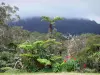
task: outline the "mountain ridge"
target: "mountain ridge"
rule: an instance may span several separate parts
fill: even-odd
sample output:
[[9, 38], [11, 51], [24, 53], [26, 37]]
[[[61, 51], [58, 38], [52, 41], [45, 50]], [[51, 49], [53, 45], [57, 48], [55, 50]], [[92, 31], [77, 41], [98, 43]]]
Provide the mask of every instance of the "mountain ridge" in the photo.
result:
[[[64, 18], [64, 20], [58, 21], [56, 22], [56, 26], [55, 26], [59, 32], [66, 34], [66, 33], [75, 34], [90, 33], [100, 34], [100, 24], [99, 24], [94, 21], [93, 21], [86, 19], [68, 19]], [[43, 20], [42, 22], [40, 17], [34, 17], [32, 18], [22, 19], [17, 22], [13, 22], [9, 24], [12, 25], [23, 26], [24, 29], [31, 31], [36, 31], [44, 33], [48, 32], [48, 27], [49, 23], [44, 21]]]

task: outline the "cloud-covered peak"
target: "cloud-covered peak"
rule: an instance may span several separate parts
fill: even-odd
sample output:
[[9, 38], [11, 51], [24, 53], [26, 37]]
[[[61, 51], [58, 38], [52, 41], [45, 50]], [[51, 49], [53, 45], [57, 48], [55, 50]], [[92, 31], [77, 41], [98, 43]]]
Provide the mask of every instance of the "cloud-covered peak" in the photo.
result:
[[100, 7], [100, 0], [0, 0], [0, 2], [4, 2], [9, 4], [18, 6], [20, 10], [19, 13], [20, 16], [23, 17], [39, 16], [45, 15], [48, 16], [59, 16], [69, 18], [87, 18], [91, 20], [95, 20], [96, 22], [100, 23], [100, 9], [99, 11]]

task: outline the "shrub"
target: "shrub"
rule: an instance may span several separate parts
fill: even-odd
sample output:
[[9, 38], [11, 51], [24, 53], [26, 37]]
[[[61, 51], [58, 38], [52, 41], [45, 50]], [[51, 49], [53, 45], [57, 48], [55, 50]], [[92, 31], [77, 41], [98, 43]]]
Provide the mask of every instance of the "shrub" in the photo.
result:
[[9, 52], [4, 51], [0, 53], [0, 59], [6, 61], [11, 61], [13, 58], [14, 54]]
[[19, 73], [26, 72], [26, 70], [17, 69], [10, 67], [2, 67], [1, 70], [1, 72], [10, 73]]
[[5, 67], [13, 67], [14, 65], [14, 54], [9, 52], [4, 51], [0, 53], [0, 68]]
[[54, 63], [57, 63], [55, 62], [61, 63], [62, 61], [62, 57], [57, 55], [53, 56], [49, 59]]
[[32, 72], [33, 71], [34, 72], [38, 70], [37, 65], [36, 66], [38, 55], [34, 55], [30, 54], [26, 53], [28, 54], [22, 54], [20, 55], [22, 59], [23, 67], [23, 69], [27, 70], [28, 72]]
[[9, 70], [13, 70], [12, 69], [11, 67], [2, 67], [1, 70], [3, 72], [5, 72]]
[[[97, 50], [98, 46], [99, 45], [94, 44], [89, 47], [84, 48], [80, 53], [78, 53], [77, 59], [79, 60], [80, 64], [81, 65], [85, 64], [83, 63], [87, 64], [87, 68], [94, 69], [98, 72], [100, 72], [100, 52]], [[81, 68], [82, 70], [83, 66], [81, 66]]]
[[85, 73], [95, 73], [96, 71], [96, 69], [92, 69], [86, 68], [82, 71]]
[[52, 65], [53, 72], [61, 72], [61, 64], [60, 63], [56, 63]]
[[96, 69], [97, 72], [100, 72], [100, 52], [96, 52], [94, 53], [88, 57], [88, 60], [91, 61], [89, 65], [92, 69]]
[[[22, 54], [21, 55], [22, 61], [24, 66], [24, 70], [25, 69], [30, 72], [31, 71], [33, 71], [35, 67], [35, 72], [36, 71], [38, 71], [44, 68], [46, 67], [44, 66], [49, 67], [51, 67], [52, 64], [56, 62], [61, 61], [61, 57], [58, 57], [59, 54], [58, 53], [59, 51], [58, 46], [62, 45], [60, 44], [62, 43], [58, 42], [54, 39], [49, 39], [45, 41], [41, 40], [43, 41], [37, 41], [33, 43], [24, 43], [19, 45], [19, 48], [24, 48], [22, 49], [26, 50], [26, 52]], [[54, 56], [57, 55], [56, 57]]]
[[7, 66], [6, 65], [6, 61], [2, 60], [0, 60], [0, 68]]
[[72, 59], [71, 59], [67, 61], [62, 63], [61, 65], [62, 71], [66, 71], [70, 72], [71, 71], [75, 71], [77, 69], [77, 65], [78, 65], [77, 61], [76, 61]]
[[51, 62], [49, 60], [45, 59], [38, 58], [37, 61], [42, 64], [47, 65], [51, 65]]

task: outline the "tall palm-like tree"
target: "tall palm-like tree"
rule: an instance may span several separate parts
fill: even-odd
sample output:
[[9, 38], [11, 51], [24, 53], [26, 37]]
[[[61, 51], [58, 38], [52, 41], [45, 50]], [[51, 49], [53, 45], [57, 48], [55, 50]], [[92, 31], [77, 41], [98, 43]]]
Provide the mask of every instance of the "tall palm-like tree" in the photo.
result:
[[55, 22], [59, 20], [63, 20], [63, 18], [56, 16], [58, 17], [51, 18], [46, 16], [42, 16], [42, 20], [40, 21], [45, 21], [49, 22], [49, 27], [48, 31], [51, 35], [52, 33], [53, 27], [55, 24]]

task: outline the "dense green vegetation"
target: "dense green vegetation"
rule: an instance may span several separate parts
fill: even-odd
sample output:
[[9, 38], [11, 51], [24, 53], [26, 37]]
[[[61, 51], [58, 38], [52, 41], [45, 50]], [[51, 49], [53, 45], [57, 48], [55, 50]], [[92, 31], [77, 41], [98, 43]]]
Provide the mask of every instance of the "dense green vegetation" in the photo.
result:
[[[25, 72], [72, 72], [70, 71], [79, 72], [100, 72], [100, 35], [92, 34], [84, 34], [77, 36], [67, 35], [67, 36], [59, 32], [58, 33], [55, 29], [49, 30], [51, 31], [46, 34], [37, 32], [32, 32], [25, 30], [21, 27], [13, 26], [8, 26], [5, 21], [6, 21], [7, 17], [9, 20], [10, 15], [8, 18], [7, 15], [13, 12], [14, 13], [18, 10], [17, 7], [11, 8], [13, 7], [8, 6], [3, 3], [0, 6], [0, 11], [1, 13], [3, 9], [5, 12], [5, 17], [0, 17], [0, 57], [0, 72], [12, 72], [16, 73]], [[56, 20], [60, 20], [61, 18], [58, 17], [54, 19]], [[47, 17], [43, 17], [45, 20], [49, 18]], [[10, 13], [6, 13], [7, 11], [11, 11]], [[51, 25], [52, 23], [50, 19]], [[16, 10], [13, 9], [16, 8]], [[2, 14], [2, 13], [0, 14], [1, 16]], [[55, 22], [54, 20], [53, 23]], [[53, 34], [48, 34], [51, 33]], [[52, 39], [51, 37], [52, 35]]]

